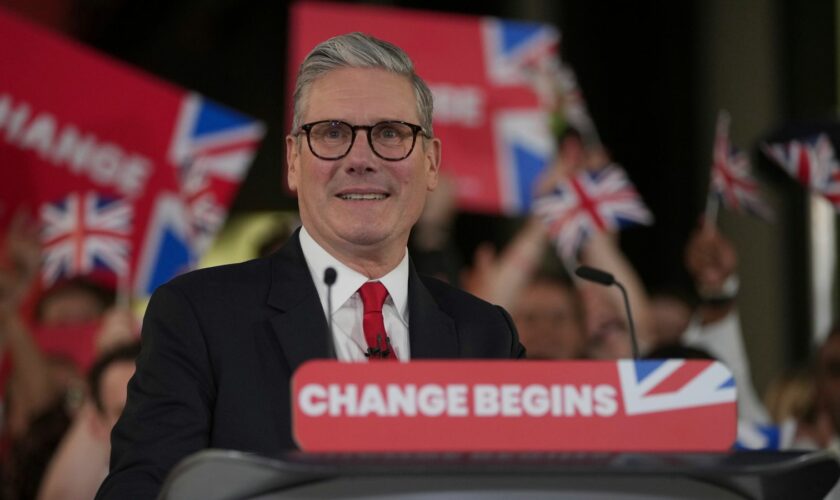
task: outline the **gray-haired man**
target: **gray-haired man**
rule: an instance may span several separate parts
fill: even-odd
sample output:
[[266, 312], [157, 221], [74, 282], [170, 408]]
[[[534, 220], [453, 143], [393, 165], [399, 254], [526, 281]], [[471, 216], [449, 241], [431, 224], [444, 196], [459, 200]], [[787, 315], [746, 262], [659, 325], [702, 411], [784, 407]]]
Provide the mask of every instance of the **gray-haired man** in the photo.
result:
[[[421, 214], [427, 192], [436, 187], [442, 144], [431, 132], [432, 96], [401, 48], [356, 32], [324, 41], [307, 56], [297, 78], [293, 129], [286, 139], [289, 185], [298, 192], [302, 227], [279, 252], [263, 259], [189, 273], [159, 288], [150, 303], [143, 326], [143, 348], [122, 417], [112, 433], [112, 469], [97, 498], [153, 498], [169, 470], [181, 459], [204, 448], [227, 448], [269, 454], [295, 447], [291, 436], [289, 380], [295, 369], [305, 360], [326, 357], [331, 346], [339, 360], [365, 361], [373, 357], [395, 362], [421, 358], [501, 358], [525, 356], [507, 312], [436, 280], [418, 277], [405, 250], [410, 230]], [[367, 320], [371, 296], [377, 296], [378, 334], [371, 335]], [[338, 271], [332, 290], [332, 310], [327, 311], [327, 288], [322, 279], [328, 267]], [[332, 333], [327, 326], [327, 314], [333, 319]]]

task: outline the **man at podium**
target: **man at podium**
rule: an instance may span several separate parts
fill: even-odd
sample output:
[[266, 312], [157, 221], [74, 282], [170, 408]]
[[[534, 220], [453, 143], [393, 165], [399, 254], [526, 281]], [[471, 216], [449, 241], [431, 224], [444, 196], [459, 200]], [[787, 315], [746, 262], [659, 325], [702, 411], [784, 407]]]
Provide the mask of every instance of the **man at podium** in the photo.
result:
[[282, 249], [262, 259], [188, 273], [160, 287], [152, 297], [143, 323], [142, 346], [123, 415], [113, 430], [111, 469], [96, 498], [154, 498], [170, 468], [189, 454], [210, 447], [270, 454], [295, 447], [290, 430], [290, 376], [303, 361], [333, 355], [342, 361], [401, 362], [419, 358], [497, 358], [524, 357], [524, 351], [508, 313], [439, 281], [417, 276], [406, 249], [410, 230], [422, 211], [427, 193], [437, 185], [442, 145], [432, 132], [432, 94], [400, 47], [362, 34], [350, 33], [320, 43], [302, 62], [295, 89], [293, 125], [286, 141], [289, 186], [297, 192], [302, 226]]

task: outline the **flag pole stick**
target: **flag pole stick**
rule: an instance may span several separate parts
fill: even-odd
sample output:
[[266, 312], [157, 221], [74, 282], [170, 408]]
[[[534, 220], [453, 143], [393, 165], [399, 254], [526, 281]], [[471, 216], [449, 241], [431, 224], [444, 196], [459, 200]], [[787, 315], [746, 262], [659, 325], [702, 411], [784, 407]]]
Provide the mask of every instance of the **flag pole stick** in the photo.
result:
[[705, 224], [709, 227], [715, 227], [717, 223], [720, 202], [717, 196], [712, 193], [710, 187], [710, 191], [707, 195], [704, 217], [705, 219]]
[[[730, 122], [730, 114], [725, 110], [721, 109], [718, 114], [715, 129], [715, 135], [713, 143], [712, 165], [710, 172], [705, 210], [705, 224], [709, 227], [716, 227], [720, 203], [720, 199], [714, 192], [712, 178], [714, 176], [715, 162], [723, 160], [717, 156], [719, 155], [723, 156], [728, 154], [728, 141]], [[721, 144], [722, 139], [727, 142]]]

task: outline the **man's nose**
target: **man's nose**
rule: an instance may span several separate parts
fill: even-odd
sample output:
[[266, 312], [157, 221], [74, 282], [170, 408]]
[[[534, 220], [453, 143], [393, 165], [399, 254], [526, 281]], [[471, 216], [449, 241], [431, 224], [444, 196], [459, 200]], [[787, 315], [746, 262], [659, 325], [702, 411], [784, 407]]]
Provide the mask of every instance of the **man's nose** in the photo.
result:
[[349, 166], [353, 167], [358, 162], [364, 162], [365, 167], [369, 167], [370, 161], [376, 156], [369, 143], [366, 129], [356, 129], [354, 132], [354, 139], [350, 150], [347, 155], [347, 158], [351, 160]]

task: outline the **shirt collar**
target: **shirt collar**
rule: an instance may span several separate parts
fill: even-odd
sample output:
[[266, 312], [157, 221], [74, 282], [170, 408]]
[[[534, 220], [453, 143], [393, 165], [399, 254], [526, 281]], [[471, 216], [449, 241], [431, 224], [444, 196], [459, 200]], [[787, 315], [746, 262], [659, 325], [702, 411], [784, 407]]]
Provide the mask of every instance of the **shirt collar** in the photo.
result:
[[[320, 298], [323, 310], [327, 313], [327, 287], [323, 279], [325, 270], [329, 267], [333, 267], [336, 271], [336, 281], [332, 288], [332, 310], [330, 314], [336, 312], [369, 279], [365, 276], [346, 265], [330, 254], [311, 237], [304, 227], [301, 227], [300, 236], [301, 249]], [[406, 248], [404, 256], [398, 265], [379, 280], [387, 289], [397, 311], [407, 325], [408, 267], [408, 253]]]

